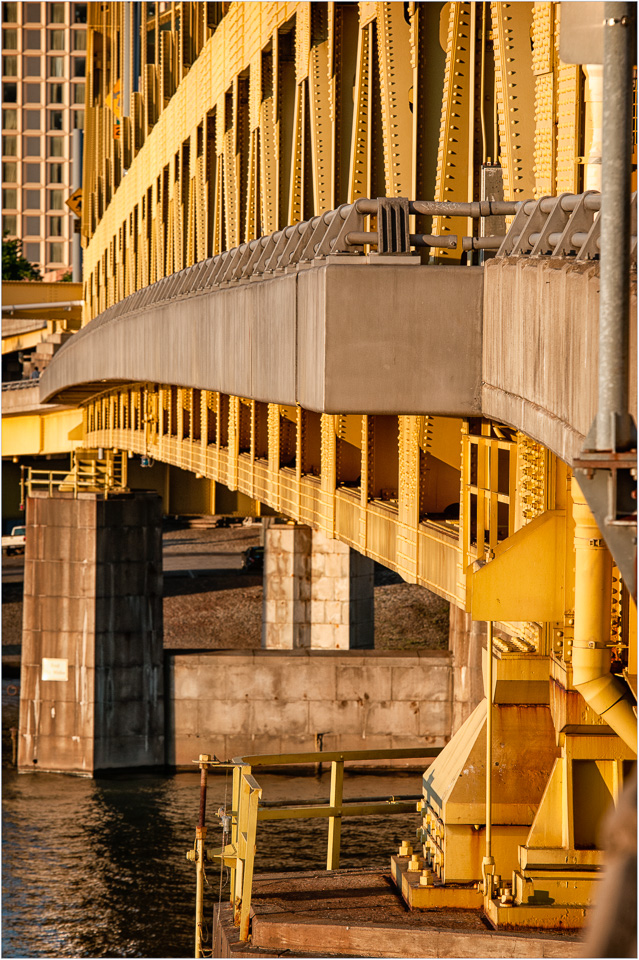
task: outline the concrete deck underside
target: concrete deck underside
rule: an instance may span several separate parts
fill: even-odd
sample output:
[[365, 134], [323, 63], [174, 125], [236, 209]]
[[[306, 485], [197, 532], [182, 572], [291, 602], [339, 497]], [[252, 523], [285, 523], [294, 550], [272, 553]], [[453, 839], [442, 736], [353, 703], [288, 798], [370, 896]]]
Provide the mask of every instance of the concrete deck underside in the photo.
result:
[[[517, 427], [570, 464], [581, 448], [597, 407], [599, 265], [546, 258], [521, 257], [488, 261], [484, 268], [406, 264], [328, 263], [265, 279], [230, 284], [155, 303], [141, 291], [104, 312], [64, 345], [41, 378], [41, 401], [78, 402], [121, 382], [156, 382], [216, 391], [265, 402], [286, 404], [328, 414], [424, 414], [461, 417], [484, 416]], [[630, 358], [630, 410], [636, 406], [636, 332], [631, 324]], [[636, 311], [636, 284], [633, 280], [630, 311]]]

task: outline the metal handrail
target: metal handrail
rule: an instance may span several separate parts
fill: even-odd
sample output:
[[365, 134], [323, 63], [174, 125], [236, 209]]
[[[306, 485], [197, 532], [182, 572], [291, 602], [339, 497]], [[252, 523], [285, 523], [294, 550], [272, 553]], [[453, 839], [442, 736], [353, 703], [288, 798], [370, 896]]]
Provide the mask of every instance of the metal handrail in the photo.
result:
[[39, 375], [38, 377], [24, 380], [3, 382], [2, 385], [2, 391], [20, 390], [35, 387], [37, 387], [39, 383]]
[[[229, 761], [221, 761], [209, 755], [201, 755], [196, 762], [200, 768], [200, 813], [193, 847], [187, 853], [187, 859], [196, 864], [195, 958], [202, 956], [204, 870], [206, 859], [217, 859], [230, 868], [230, 901], [233, 905], [234, 921], [240, 928], [240, 941], [248, 941], [257, 827], [258, 821], [269, 820], [324, 818], [329, 820], [326, 870], [339, 870], [342, 817], [349, 816], [395, 815], [420, 810], [415, 798], [361, 798], [351, 801], [342, 799], [344, 766], [346, 762], [404, 759], [433, 759], [443, 748], [419, 747], [397, 749], [257, 755], [233, 758]], [[316, 764], [331, 763], [331, 783], [328, 803], [270, 804], [260, 806], [262, 788], [252, 775], [252, 768]], [[221, 848], [205, 851], [207, 778], [209, 770], [233, 768], [232, 810], [217, 811], [222, 823], [223, 841]], [[224, 842], [230, 833], [230, 842]]]
[[82, 449], [74, 451], [72, 462], [68, 470], [39, 470], [32, 467], [22, 466], [20, 483], [21, 493], [21, 508], [23, 508], [27, 497], [31, 496], [34, 489], [47, 490], [50, 497], [63, 487], [77, 497], [79, 492], [98, 492], [107, 497], [109, 493], [119, 493], [127, 490], [127, 469], [126, 456], [122, 454], [112, 454], [109, 450], [105, 459], [100, 460], [87, 455], [88, 451]]

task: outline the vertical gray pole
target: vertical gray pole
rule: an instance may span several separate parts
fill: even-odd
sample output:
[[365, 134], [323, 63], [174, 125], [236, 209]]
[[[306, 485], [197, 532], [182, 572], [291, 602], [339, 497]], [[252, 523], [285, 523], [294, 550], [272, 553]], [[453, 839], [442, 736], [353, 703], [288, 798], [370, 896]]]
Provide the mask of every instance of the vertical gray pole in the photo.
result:
[[604, 74], [603, 85], [601, 245], [598, 410], [596, 421], [596, 450], [627, 450], [634, 442], [634, 425], [628, 410], [628, 364], [630, 252], [630, 217], [632, 90], [636, 20], [634, 3], [606, 2], [604, 6]]
[[131, 90], [131, 11], [132, 4], [130, 0], [126, 0], [123, 5], [124, 20], [123, 24], [122, 53], [123, 58], [122, 69], [121, 112], [122, 118], [130, 116]]
[[[83, 130], [73, 130], [72, 135], [72, 180], [71, 187], [73, 192], [82, 186], [83, 156]], [[72, 278], [73, 282], [82, 282], [82, 255], [81, 238], [80, 234], [74, 232], [72, 240]]]

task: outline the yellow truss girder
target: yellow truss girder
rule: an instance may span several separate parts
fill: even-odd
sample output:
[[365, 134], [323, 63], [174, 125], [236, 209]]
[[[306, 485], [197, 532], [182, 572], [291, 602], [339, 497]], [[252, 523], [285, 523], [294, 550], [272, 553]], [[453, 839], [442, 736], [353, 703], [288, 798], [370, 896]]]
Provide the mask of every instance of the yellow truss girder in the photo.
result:
[[[235, 2], [218, 23], [206, 5], [170, 5], [142, 30], [143, 88], [131, 95], [131, 116], [123, 118], [120, 140], [114, 140], [110, 93], [119, 67], [89, 78], [90, 95], [86, 121], [85, 206], [83, 213], [87, 317], [92, 317], [128, 293], [207, 256], [364, 194], [406, 196], [425, 191], [436, 199], [478, 200], [480, 143], [492, 121], [490, 106], [482, 108], [479, 97], [487, 82], [486, 103], [496, 102], [505, 196], [517, 198], [550, 189], [577, 189], [580, 180], [581, 68], [558, 63], [559, 4], [491, 3], [490, 8], [463, 2], [441, 5], [443, 58], [435, 50], [436, 15], [423, 4], [363, 3], [356, 5]], [[106, 57], [116, 44], [123, 6], [92, 10], [88, 48]], [[434, 222], [433, 232], [466, 232], [474, 226], [464, 221]], [[435, 157], [433, 118], [440, 113], [439, 158]], [[441, 251], [441, 257], [459, 257], [459, 251]]]
[[84, 441], [82, 412], [79, 408], [71, 410], [59, 410], [49, 413], [2, 417], [2, 457], [8, 457], [64, 454], [82, 446]]

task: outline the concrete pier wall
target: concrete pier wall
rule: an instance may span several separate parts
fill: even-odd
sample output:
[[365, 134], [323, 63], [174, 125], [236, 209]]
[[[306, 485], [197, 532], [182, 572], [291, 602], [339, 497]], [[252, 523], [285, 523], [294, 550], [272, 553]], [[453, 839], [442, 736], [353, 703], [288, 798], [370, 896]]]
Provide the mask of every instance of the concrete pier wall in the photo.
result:
[[323, 751], [401, 748], [411, 746], [444, 745], [451, 736], [451, 665], [448, 651], [265, 651], [167, 652], [167, 763], [190, 769], [200, 753], [212, 753], [221, 759], [239, 755], [315, 751], [320, 734]]
[[372, 649], [374, 644], [374, 562], [343, 543], [301, 524], [274, 524], [265, 530], [263, 648], [268, 649], [290, 650], [300, 648], [345, 650], [352, 649]]
[[140, 493], [106, 500], [95, 494], [35, 496], [28, 499], [18, 764], [22, 772], [41, 770], [89, 775], [108, 768], [156, 766], [164, 763], [164, 707], [162, 619], [161, 501], [157, 495]]

